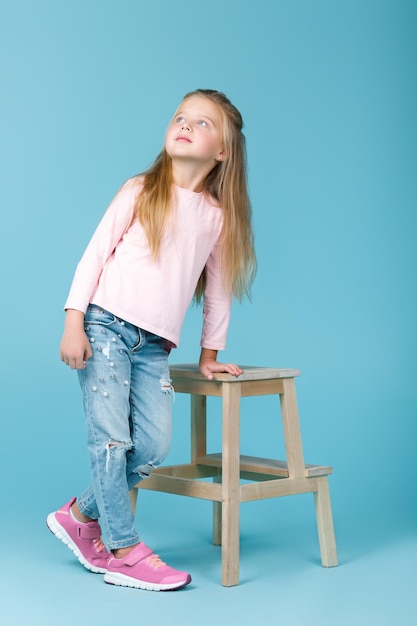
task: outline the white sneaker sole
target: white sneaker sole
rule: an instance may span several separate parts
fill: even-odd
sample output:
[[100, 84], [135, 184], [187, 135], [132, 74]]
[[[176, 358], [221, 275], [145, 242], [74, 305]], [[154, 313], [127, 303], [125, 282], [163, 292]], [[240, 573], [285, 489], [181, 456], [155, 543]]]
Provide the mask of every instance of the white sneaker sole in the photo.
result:
[[116, 572], [107, 572], [104, 577], [104, 582], [109, 584], [140, 589], [151, 591], [165, 591], [178, 589], [185, 586], [191, 582], [191, 578], [189, 575], [186, 580], [175, 583], [167, 584], [162, 584], [147, 582]]
[[50, 513], [47, 517], [46, 523], [50, 531], [68, 547], [74, 554], [82, 565], [91, 572], [105, 574], [107, 569], [98, 567], [88, 562], [67, 532], [58, 522], [55, 517], [55, 513]]

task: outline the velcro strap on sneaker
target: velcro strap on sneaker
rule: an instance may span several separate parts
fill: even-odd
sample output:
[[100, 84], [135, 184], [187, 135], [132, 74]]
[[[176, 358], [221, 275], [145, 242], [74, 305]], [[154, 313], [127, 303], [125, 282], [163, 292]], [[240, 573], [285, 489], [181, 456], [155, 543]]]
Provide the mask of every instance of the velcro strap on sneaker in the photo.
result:
[[87, 525], [79, 525], [78, 528], [78, 537], [82, 539], [93, 539], [100, 538], [101, 535], [100, 528], [96, 525], [92, 527], [86, 524]]
[[139, 544], [136, 548], [131, 551], [126, 557], [123, 557], [123, 562], [127, 565], [132, 566], [147, 557], [153, 554], [152, 550], [144, 544]]

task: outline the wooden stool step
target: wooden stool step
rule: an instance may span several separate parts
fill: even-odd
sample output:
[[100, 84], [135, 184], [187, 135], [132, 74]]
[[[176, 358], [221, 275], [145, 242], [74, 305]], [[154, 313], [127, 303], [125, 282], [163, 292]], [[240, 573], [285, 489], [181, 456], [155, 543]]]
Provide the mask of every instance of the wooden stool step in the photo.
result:
[[[271, 459], [244, 455], [240, 455], [240, 468], [241, 472], [251, 472], [274, 476], [281, 476], [284, 478], [289, 476], [288, 465], [286, 461], [275, 460]], [[329, 466], [325, 466], [305, 464], [305, 477], [328, 475], [333, 472], [333, 468]], [[197, 464], [219, 468], [222, 464], [222, 453], [213, 453], [197, 459]]]

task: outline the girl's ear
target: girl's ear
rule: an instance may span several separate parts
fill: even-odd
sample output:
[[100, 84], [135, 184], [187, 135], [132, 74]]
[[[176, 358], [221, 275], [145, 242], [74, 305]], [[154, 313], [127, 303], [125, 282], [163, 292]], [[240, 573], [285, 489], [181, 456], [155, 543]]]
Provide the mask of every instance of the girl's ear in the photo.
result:
[[226, 152], [223, 150], [221, 150], [216, 158], [217, 161], [223, 161], [227, 160], [228, 157]]

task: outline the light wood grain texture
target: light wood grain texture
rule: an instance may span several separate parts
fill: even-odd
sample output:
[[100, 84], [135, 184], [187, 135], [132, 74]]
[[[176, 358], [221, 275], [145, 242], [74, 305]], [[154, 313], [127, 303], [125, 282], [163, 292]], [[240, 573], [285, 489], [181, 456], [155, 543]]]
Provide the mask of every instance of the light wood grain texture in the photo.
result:
[[[227, 374], [215, 374], [213, 380], [207, 379], [200, 373], [197, 364], [174, 365], [170, 369], [175, 392], [191, 394], [191, 458], [189, 463], [156, 468], [148, 479], [139, 483], [136, 487], [209, 500], [213, 501], [213, 544], [222, 546], [222, 584], [226, 586], [236, 585], [239, 581], [239, 522], [240, 504], [244, 502], [313, 492], [314, 497], [321, 558], [324, 567], [337, 566], [337, 555], [328, 482], [328, 476], [333, 471], [330, 466], [306, 464], [304, 459], [294, 377], [299, 376], [299, 370], [246, 366], [242, 375], [236, 378]], [[279, 395], [286, 454], [286, 459], [282, 460], [240, 455], [240, 406], [241, 398], [262, 395]], [[218, 453], [207, 453], [207, 396], [222, 397], [222, 450]], [[131, 495], [133, 508], [135, 506], [136, 488]]]
[[206, 434], [207, 430], [206, 423], [206, 405], [207, 403], [206, 396], [193, 394], [191, 397], [191, 463], [195, 463], [198, 457], [206, 455], [207, 451], [207, 445]]
[[322, 477], [317, 479], [318, 487], [314, 494], [316, 511], [317, 525], [322, 563], [324, 567], [330, 567], [337, 566], [338, 562], [332, 512], [328, 482], [326, 478]]

